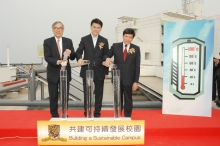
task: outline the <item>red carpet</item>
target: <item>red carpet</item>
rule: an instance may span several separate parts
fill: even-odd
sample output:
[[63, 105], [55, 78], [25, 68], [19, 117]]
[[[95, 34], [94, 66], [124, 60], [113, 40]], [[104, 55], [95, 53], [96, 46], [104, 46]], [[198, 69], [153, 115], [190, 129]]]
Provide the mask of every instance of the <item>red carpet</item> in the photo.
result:
[[[162, 110], [133, 110], [132, 120], [145, 120], [145, 145], [154, 146], [208, 146], [215, 146], [219, 145], [220, 133], [220, 110], [213, 109], [211, 118], [205, 117], [182, 116], [170, 115], [162, 115]], [[50, 115], [48, 110], [26, 110], [18, 111], [12, 110], [8, 111], [0, 110], [0, 146], [28, 146], [32, 146], [37, 145], [37, 139], [35, 138], [37, 135], [37, 120], [50, 120]], [[79, 110], [72, 110], [68, 112], [69, 117], [83, 117], [83, 111]], [[102, 111], [102, 117], [113, 117], [113, 111], [104, 110], [106, 111]], [[3, 138], [6, 137], [15, 137], [13, 136], [25, 137], [27, 138]]]

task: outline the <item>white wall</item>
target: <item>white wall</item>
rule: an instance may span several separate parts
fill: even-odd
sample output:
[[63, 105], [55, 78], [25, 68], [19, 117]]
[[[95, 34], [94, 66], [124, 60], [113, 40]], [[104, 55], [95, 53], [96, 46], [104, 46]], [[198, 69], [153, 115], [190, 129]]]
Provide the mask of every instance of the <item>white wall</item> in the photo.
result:
[[161, 66], [140, 66], [141, 71], [140, 72], [140, 76], [154, 76], [158, 77], [163, 78], [163, 67]]
[[4, 66], [0, 67], [0, 84], [2, 82], [6, 82], [11, 81], [16, 79], [16, 67], [2, 67]]

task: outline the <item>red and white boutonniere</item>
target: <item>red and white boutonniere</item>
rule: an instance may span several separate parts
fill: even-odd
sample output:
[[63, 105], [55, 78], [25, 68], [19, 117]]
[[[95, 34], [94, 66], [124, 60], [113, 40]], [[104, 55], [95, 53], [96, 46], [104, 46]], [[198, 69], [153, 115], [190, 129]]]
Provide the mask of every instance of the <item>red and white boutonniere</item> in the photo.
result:
[[134, 54], [135, 53], [135, 49], [134, 48], [130, 48], [128, 51], [129, 54]]
[[104, 45], [104, 43], [102, 42], [99, 43], [99, 48], [102, 49]]

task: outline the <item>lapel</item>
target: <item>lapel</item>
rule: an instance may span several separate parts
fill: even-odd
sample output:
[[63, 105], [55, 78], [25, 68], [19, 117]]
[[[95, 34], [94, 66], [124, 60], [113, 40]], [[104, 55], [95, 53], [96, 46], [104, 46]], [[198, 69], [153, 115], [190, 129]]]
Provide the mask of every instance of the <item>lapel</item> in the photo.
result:
[[63, 54], [65, 51], [67, 47], [66, 48], [67, 42], [66, 44], [66, 39], [62, 37], [62, 60], [64, 56]]
[[95, 46], [95, 50], [100, 49], [99, 46], [100, 41], [101, 43], [101, 39], [100, 34], [97, 39], [97, 41]]
[[58, 49], [57, 44], [55, 37], [53, 37], [51, 38], [52, 46], [54, 47], [51, 47], [55, 49], [55, 53], [58, 59], [60, 60], [60, 57]]
[[89, 46], [93, 46], [91, 47], [93, 50], [93, 52], [95, 48], [94, 47], [93, 40], [91, 34], [88, 35], [88, 40]]
[[122, 41], [119, 45], [119, 50], [118, 48], [119, 52], [119, 56], [123, 56], [121, 57], [120, 57], [122, 62], [124, 62], [124, 58], [123, 60], [124, 56], [123, 51], [124, 45], [123, 47], [123, 43]]
[[128, 58], [132, 57], [131, 56], [131, 54], [129, 54], [129, 51], [131, 47], [132, 49], [132, 44], [131, 43], [127, 52], [128, 53], [126, 59], [127, 62]]

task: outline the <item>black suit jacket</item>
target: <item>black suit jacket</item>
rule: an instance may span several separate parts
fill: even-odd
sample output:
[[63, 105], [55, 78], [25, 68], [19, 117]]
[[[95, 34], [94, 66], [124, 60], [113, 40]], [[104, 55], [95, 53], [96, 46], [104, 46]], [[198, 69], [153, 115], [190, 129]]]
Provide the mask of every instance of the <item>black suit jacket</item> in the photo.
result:
[[[106, 74], [107, 76], [108, 72], [108, 68], [103, 65], [102, 64], [104, 55], [108, 52], [109, 49], [108, 40], [100, 35], [98, 37], [95, 48], [94, 47], [92, 37], [90, 33], [88, 36], [82, 37], [78, 48], [76, 52], [76, 56], [78, 61], [81, 57], [82, 59], [82, 54], [84, 54], [83, 59], [84, 60], [89, 60], [90, 62], [90, 69], [93, 69], [93, 65], [95, 70], [97, 76], [99, 80], [104, 80]], [[86, 71], [88, 68], [87, 64], [86, 66], [82, 66], [81, 69], [80, 76], [85, 79], [86, 77]], [[99, 45], [100, 43], [104, 43], [103, 48], [100, 48]]]
[[[60, 58], [58, 49], [55, 37], [50, 37], [52, 38], [45, 39], [44, 42], [44, 55], [45, 59], [48, 64], [47, 67], [47, 78], [48, 82], [57, 83], [60, 77], [60, 73], [61, 65], [57, 65], [57, 60], [61, 60]], [[76, 55], [74, 50], [72, 40], [64, 37], [62, 37], [62, 52], [63, 50], [62, 54], [66, 49], [70, 49], [71, 51], [70, 57], [68, 57], [68, 62], [66, 67], [67, 73], [67, 80], [70, 81], [71, 81], [71, 68], [69, 63], [69, 59], [72, 60], [74, 60]]]
[[123, 42], [119, 43], [114, 43], [111, 47], [108, 53], [104, 58], [105, 61], [107, 57], [108, 58], [112, 58], [110, 57], [114, 56], [114, 64], [118, 65], [117, 66], [117, 69], [120, 69], [120, 77], [123, 85], [128, 86], [132, 86], [134, 82], [138, 82], [139, 81], [140, 69], [140, 48], [137, 46], [133, 44], [130, 44], [130, 48], [129, 49], [133, 48], [135, 51], [135, 53], [131, 54], [129, 54], [129, 51], [126, 59], [124, 62], [123, 55]]
[[[216, 67], [214, 61], [213, 62], [213, 79], [217, 79], [220, 80], [220, 63], [216, 64], [218, 65]], [[215, 59], [217, 58], [212, 58]], [[219, 59], [219, 61], [220, 61], [220, 60]]]

